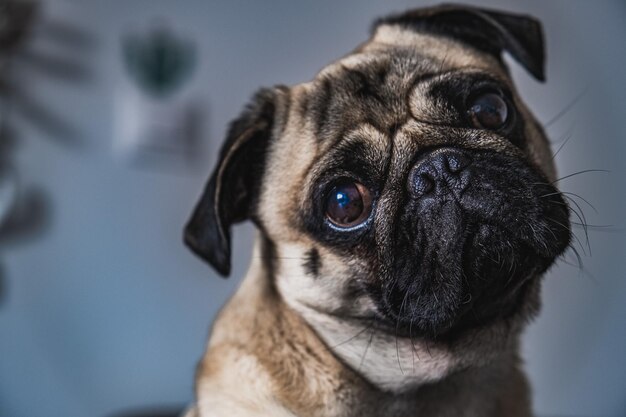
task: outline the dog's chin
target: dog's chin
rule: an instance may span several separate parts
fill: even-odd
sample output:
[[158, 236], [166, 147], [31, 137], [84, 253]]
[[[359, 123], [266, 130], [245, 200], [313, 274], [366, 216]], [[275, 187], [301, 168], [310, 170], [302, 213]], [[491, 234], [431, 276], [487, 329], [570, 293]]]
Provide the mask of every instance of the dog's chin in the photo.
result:
[[530, 302], [531, 290], [539, 277], [535, 275], [524, 280], [513, 289], [497, 298], [486, 296], [473, 300], [469, 294], [465, 302], [447, 305], [436, 297], [432, 297], [430, 308], [398, 315], [383, 301], [378, 302], [380, 306], [375, 313], [375, 321], [378, 329], [396, 337], [445, 342], [452, 342], [481, 328], [485, 328], [510, 319], [519, 319], [527, 320], [533, 318], [527, 314], [535, 311], [531, 309], [528, 313], [524, 307]]
[[[409, 280], [397, 280], [396, 285], [378, 295], [377, 306], [377, 322], [389, 332], [401, 337], [424, 338], [432, 340], [452, 340], [476, 328], [488, 326], [497, 321], [504, 320], [517, 315], [528, 301], [529, 290], [551, 263], [552, 259], [534, 259], [531, 255], [532, 251], [528, 250], [517, 255], [518, 269], [512, 263], [508, 265], [497, 259], [494, 253], [481, 253], [482, 256], [470, 257], [459, 265], [440, 265], [427, 272], [428, 276], [416, 276]], [[529, 261], [523, 262], [524, 256]]]
[[[549, 267], [565, 243], [558, 243], [559, 248], [551, 248], [548, 253], [519, 239], [513, 239], [510, 232], [500, 227], [482, 224], [465, 228], [453, 236], [445, 236], [435, 244], [428, 244], [421, 257], [404, 258], [395, 262], [395, 276], [386, 283], [378, 294], [378, 313], [383, 321], [396, 334], [409, 337], [420, 337], [432, 339], [451, 339], [468, 330], [487, 325], [495, 321], [513, 316], [523, 308], [527, 298], [528, 289]], [[450, 242], [455, 242], [443, 253], [431, 248], [440, 249]]]

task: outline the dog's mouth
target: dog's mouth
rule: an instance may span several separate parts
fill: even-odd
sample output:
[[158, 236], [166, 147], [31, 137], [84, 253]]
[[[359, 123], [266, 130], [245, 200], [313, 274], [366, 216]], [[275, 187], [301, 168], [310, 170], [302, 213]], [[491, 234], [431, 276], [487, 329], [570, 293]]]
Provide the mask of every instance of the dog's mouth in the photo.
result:
[[[393, 259], [387, 269], [392, 272], [371, 289], [382, 321], [398, 335], [442, 338], [514, 313], [523, 303], [531, 283], [539, 277], [569, 245], [570, 233], [567, 206], [557, 189], [523, 161], [491, 152], [473, 151], [460, 156], [471, 161], [461, 173], [440, 172], [450, 161], [441, 162], [441, 156], [424, 169], [421, 165], [412, 185], [419, 191], [411, 195], [396, 225], [396, 243], [387, 259]], [[458, 158], [458, 152], [454, 151], [445, 158]], [[428, 188], [422, 185], [429, 180]]]

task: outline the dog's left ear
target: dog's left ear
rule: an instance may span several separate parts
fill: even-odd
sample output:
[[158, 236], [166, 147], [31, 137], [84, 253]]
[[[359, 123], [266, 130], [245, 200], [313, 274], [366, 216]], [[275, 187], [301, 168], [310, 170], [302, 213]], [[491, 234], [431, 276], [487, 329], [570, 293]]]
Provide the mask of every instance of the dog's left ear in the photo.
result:
[[544, 60], [545, 62], [543, 33], [541, 23], [531, 16], [498, 12], [486, 9], [463, 5], [455, 5], [451, 4], [413, 10], [405, 13], [380, 19], [374, 23], [374, 30], [382, 25], [399, 25], [420, 32], [431, 33], [454, 38], [493, 55], [500, 59], [502, 51], [506, 50], [538, 80], [545, 81]]
[[273, 130], [278, 96], [281, 89], [261, 89], [239, 117], [232, 122], [226, 140], [221, 149], [217, 165], [184, 230], [184, 241], [192, 251], [207, 261], [223, 276], [229, 276], [231, 268], [231, 259], [230, 229], [232, 224], [245, 220], [253, 216], [259, 194], [267, 153]]

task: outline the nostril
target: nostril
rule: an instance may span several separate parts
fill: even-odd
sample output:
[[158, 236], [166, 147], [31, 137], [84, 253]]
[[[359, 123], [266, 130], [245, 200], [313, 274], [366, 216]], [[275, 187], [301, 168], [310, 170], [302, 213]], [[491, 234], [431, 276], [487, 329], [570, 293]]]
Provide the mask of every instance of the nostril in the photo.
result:
[[417, 195], [422, 196], [432, 191], [435, 187], [435, 181], [433, 177], [426, 173], [421, 173], [416, 176], [414, 183], [414, 191]]
[[468, 166], [470, 162], [469, 158], [461, 154], [457, 154], [453, 154], [447, 155], [447, 167], [449, 172], [454, 174], [458, 173]]

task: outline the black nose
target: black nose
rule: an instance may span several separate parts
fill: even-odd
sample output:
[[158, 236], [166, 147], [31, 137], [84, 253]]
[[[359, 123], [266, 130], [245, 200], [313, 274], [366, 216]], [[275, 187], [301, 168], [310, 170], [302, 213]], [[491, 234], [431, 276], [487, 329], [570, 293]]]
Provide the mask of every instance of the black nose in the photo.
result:
[[441, 148], [422, 156], [415, 164], [410, 172], [407, 185], [410, 195], [415, 198], [420, 198], [430, 195], [439, 196], [451, 193], [459, 197], [469, 184], [470, 178], [470, 173], [468, 168], [471, 163], [471, 159], [465, 151], [459, 149]]

